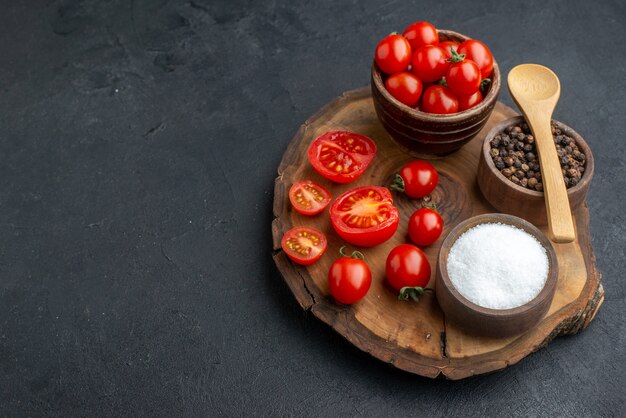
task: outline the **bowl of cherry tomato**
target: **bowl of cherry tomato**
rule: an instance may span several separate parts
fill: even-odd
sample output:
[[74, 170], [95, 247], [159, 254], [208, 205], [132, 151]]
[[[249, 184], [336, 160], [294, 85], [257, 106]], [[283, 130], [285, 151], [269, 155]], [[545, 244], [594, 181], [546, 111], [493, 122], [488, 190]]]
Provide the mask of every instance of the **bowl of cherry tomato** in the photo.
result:
[[478, 133], [486, 123], [496, 104], [501, 84], [500, 71], [488, 48], [481, 42], [454, 31], [437, 29], [427, 22], [416, 22], [408, 27], [402, 35], [392, 34], [384, 38], [377, 46], [371, 72], [371, 89], [377, 116], [391, 137], [411, 155], [418, 158], [444, 156], [458, 150]]

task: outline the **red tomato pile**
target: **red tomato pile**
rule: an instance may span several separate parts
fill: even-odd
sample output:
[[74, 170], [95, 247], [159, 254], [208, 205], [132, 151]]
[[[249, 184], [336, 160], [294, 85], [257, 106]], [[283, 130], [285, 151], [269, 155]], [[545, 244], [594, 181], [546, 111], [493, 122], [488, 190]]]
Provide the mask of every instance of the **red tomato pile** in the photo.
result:
[[[426, 161], [416, 160], [408, 163], [400, 169], [393, 184], [388, 188], [377, 186], [362, 186], [349, 189], [334, 200], [329, 211], [330, 220], [336, 234], [346, 242], [358, 247], [372, 247], [382, 244], [394, 235], [400, 223], [399, 211], [394, 205], [390, 188], [406, 194], [410, 198], [420, 199], [431, 194], [438, 184], [439, 176], [435, 168]], [[369, 137], [346, 131], [329, 131], [315, 139], [309, 147], [307, 155], [312, 167], [326, 179], [339, 184], [350, 183], [361, 177], [375, 157], [376, 145]], [[399, 294], [399, 299], [417, 299], [424, 292], [431, 275], [431, 267], [425, 253], [413, 244], [403, 244], [396, 247], [389, 253], [386, 264], [386, 276], [389, 287]], [[355, 250], [350, 257], [341, 247], [341, 257], [334, 261], [328, 272], [328, 284], [330, 293], [337, 302], [344, 304], [356, 303], [366, 295], [372, 282], [371, 272], [361, 252]], [[306, 226], [297, 226], [284, 234], [281, 245], [286, 255], [294, 262], [303, 265], [312, 264], [322, 257], [327, 247], [327, 239], [323, 232]], [[289, 199], [294, 209], [302, 215], [317, 216], [325, 211], [332, 199], [330, 192], [324, 187], [310, 179], [293, 183], [289, 191]], [[443, 221], [440, 215], [431, 208], [424, 207], [417, 210], [409, 220], [408, 231], [410, 240], [417, 245], [426, 246], [433, 244], [442, 233]], [[412, 37], [411, 42], [419, 42], [418, 37]]]
[[477, 40], [468, 40], [459, 44], [449, 41], [440, 42], [436, 28], [428, 22], [414, 22], [401, 35], [394, 33], [381, 40], [375, 51], [375, 61], [380, 70], [386, 74], [385, 87], [394, 98], [406, 105], [429, 113], [444, 114], [456, 113], [473, 107], [482, 102], [484, 89], [488, 88], [493, 68], [493, 57], [486, 45]]

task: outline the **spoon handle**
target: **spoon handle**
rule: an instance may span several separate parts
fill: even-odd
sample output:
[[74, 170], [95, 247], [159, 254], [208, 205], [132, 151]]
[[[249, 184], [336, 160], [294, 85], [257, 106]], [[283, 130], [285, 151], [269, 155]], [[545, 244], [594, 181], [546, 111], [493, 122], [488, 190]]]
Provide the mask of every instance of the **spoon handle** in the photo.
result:
[[544, 194], [547, 212], [549, 230], [552, 240], [557, 243], [566, 243], [574, 241], [575, 237], [575, 232], [571, 214], [571, 210], [559, 160], [553, 138], [551, 128], [550, 118], [540, 117], [528, 117], [528, 121], [536, 141], [544, 188]]

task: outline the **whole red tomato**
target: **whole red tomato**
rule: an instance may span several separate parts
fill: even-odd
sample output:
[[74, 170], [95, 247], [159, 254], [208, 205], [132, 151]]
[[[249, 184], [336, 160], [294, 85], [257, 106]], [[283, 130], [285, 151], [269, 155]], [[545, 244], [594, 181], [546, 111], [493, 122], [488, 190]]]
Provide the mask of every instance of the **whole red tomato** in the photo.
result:
[[473, 107], [482, 102], [483, 96], [480, 89], [473, 94], [468, 96], [458, 96], [459, 110], [460, 111], [466, 110]]
[[419, 101], [422, 91], [422, 81], [409, 72], [402, 72], [391, 75], [386, 81], [385, 86], [386, 88], [392, 96], [402, 103], [410, 107], [415, 107]]
[[428, 195], [434, 190], [437, 185], [439, 176], [435, 168], [428, 162], [421, 160], [414, 160], [404, 165], [397, 174], [394, 182], [390, 187], [401, 192], [412, 198], [421, 198]]
[[459, 54], [464, 54], [465, 58], [475, 62], [479, 67], [481, 74], [481, 79], [487, 78], [491, 75], [493, 68], [493, 57], [488, 47], [480, 41], [474, 39], [465, 41], [458, 46], [457, 50]]
[[443, 228], [443, 220], [438, 212], [430, 208], [422, 208], [415, 211], [409, 220], [408, 229], [409, 238], [417, 245], [422, 246], [428, 246], [434, 243], [441, 235]]
[[384, 73], [391, 74], [404, 71], [410, 63], [412, 52], [412, 50], [408, 40], [402, 36], [397, 34], [391, 34], [384, 38], [377, 46], [375, 52], [375, 61], [378, 66]]
[[404, 287], [418, 287], [423, 288], [428, 284], [431, 274], [431, 266], [424, 252], [416, 246], [409, 244], [401, 244], [392, 249], [387, 258], [386, 263], [386, 274], [387, 280], [390, 286], [397, 291], [401, 291]]
[[339, 196], [331, 206], [330, 211], [330, 217], [333, 227], [339, 236], [347, 242], [357, 246], [368, 247], [376, 246], [391, 238], [397, 229], [399, 222], [399, 211], [393, 204], [393, 199], [389, 190], [385, 187], [367, 186], [361, 186], [348, 191]]
[[432, 85], [424, 91], [421, 102], [421, 110], [428, 113], [441, 114], [449, 114], [458, 112], [458, 99], [454, 93], [449, 88], [439, 85]]
[[430, 22], [414, 22], [404, 30], [403, 35], [408, 41], [413, 49], [414, 50], [424, 45], [433, 45], [439, 43], [439, 37], [436, 29]]
[[343, 254], [343, 246], [341, 250], [343, 257], [335, 261], [331, 266], [328, 273], [328, 281], [329, 291], [336, 301], [345, 304], [352, 304], [357, 302], [363, 298], [367, 293], [371, 285], [372, 279], [371, 272], [368, 265], [362, 260], [362, 254], [358, 252], [354, 252], [352, 258], [348, 257]]
[[473, 94], [479, 89], [481, 81], [481, 73], [477, 64], [473, 61], [466, 59], [464, 55], [451, 51], [452, 54], [451, 63], [447, 71], [445, 76], [447, 84], [451, 91], [458, 96], [468, 96]]
[[438, 45], [426, 45], [419, 48], [413, 55], [411, 62], [411, 72], [417, 76], [421, 80], [425, 82], [434, 82], [441, 79], [446, 73], [449, 63], [447, 60], [445, 52]]

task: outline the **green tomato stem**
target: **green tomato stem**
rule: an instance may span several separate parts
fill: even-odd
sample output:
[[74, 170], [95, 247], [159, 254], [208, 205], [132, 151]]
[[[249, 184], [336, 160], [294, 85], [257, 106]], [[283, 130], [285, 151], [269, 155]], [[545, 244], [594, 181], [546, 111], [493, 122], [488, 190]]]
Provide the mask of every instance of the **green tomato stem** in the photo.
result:
[[394, 190], [401, 192], [405, 192], [405, 183], [403, 177], [398, 174], [396, 174], [394, 180], [394, 181], [389, 187]]

